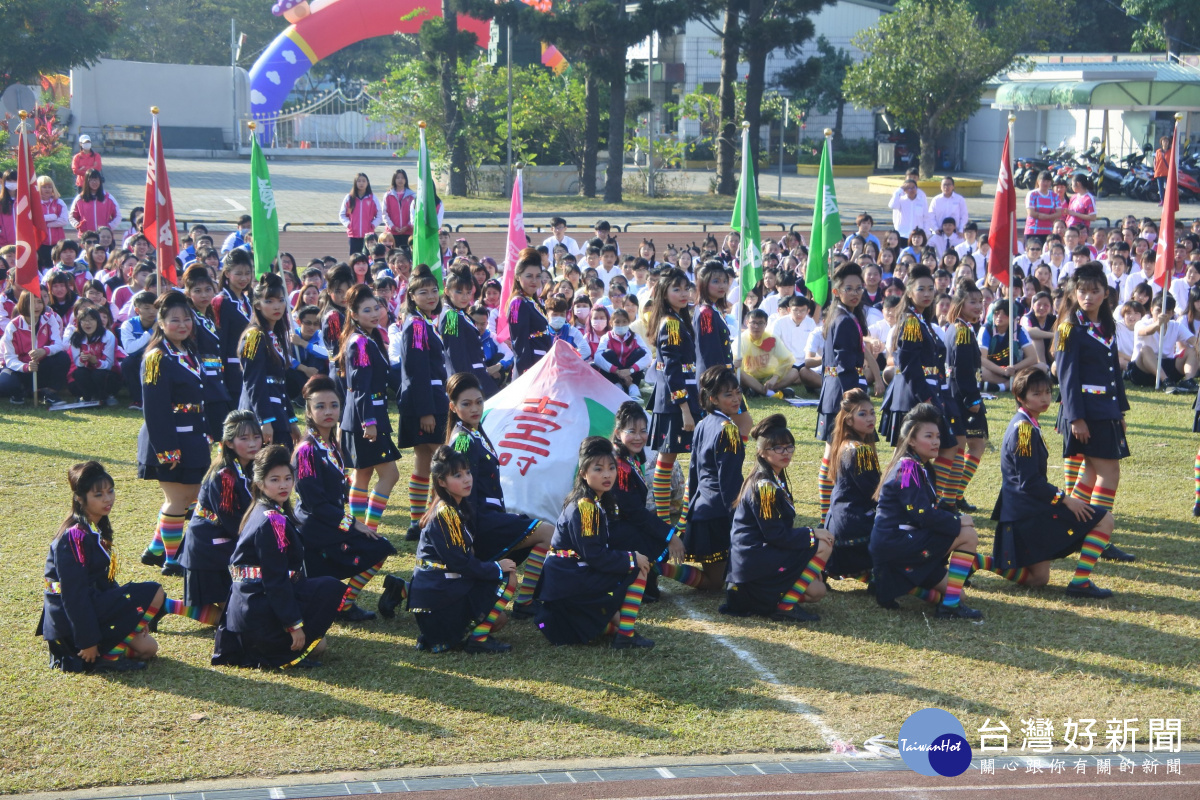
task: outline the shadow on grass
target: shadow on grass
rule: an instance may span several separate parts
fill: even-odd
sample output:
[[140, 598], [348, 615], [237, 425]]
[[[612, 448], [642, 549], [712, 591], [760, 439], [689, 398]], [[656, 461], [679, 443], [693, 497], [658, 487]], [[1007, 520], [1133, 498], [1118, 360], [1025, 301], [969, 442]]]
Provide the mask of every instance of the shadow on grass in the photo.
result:
[[[80, 462], [94, 459], [98, 457], [97, 453], [84, 454], [73, 451], [15, 442], [6, 442], [0, 441], [0, 453], [6, 452], [27, 455], [36, 455], [60, 459], [67, 459], [73, 462]], [[106, 455], [102, 458], [105, 464], [116, 464], [129, 467], [136, 467], [138, 462], [115, 458], [110, 455]]]

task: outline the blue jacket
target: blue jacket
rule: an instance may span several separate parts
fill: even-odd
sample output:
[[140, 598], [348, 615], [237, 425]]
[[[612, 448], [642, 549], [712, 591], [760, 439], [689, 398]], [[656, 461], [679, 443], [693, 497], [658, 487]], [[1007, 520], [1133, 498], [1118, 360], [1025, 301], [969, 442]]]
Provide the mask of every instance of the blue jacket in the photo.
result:
[[405, 321], [401, 334], [401, 384], [398, 399], [400, 413], [421, 417], [429, 415], [444, 416], [448, 413], [449, 400], [444, 386], [448, 376], [442, 341], [433, 324], [419, 314], [411, 314]]
[[1002, 522], [1012, 522], [1048, 516], [1061, 501], [1063, 493], [1048, 481], [1047, 463], [1048, 451], [1039, 426], [1022, 409], [1018, 409], [1005, 431], [1001, 453], [1002, 483], [995, 516]]
[[692, 326], [688, 325], [674, 312], [668, 312], [663, 318], [655, 335], [659, 370], [652, 396], [652, 412], [657, 413], [674, 413], [680, 405], [688, 403], [694, 421], [701, 418], [699, 398], [696, 348]]
[[417, 565], [414, 570], [408, 600], [410, 611], [434, 611], [457, 602], [479, 583], [497, 584], [505, 579], [498, 562], [480, 561], [474, 554], [472, 533], [459, 509], [453, 506], [442, 504], [430, 522], [422, 528], [416, 554]]
[[[833, 414], [838, 412], [844, 393], [854, 388], [867, 389], [863, 344], [863, 334], [858, 322], [853, 316], [843, 310], [838, 313], [825, 340], [822, 360], [823, 374], [818, 410], [823, 414]], [[799, 359], [802, 354], [796, 354]]]
[[378, 435], [389, 434], [392, 430], [388, 405], [390, 372], [386, 350], [375, 336], [368, 336], [359, 330], [347, 343], [346, 357], [343, 366], [345, 373], [346, 398], [339, 430], [362, 432], [364, 426], [374, 424]]
[[742, 470], [745, 457], [745, 450], [738, 427], [720, 411], [713, 410], [696, 425], [693, 435], [692, 455], [689, 467], [689, 521], [700, 521], [731, 516], [743, 481]]
[[813, 529], [804, 526], [796, 527], [794, 502], [786, 480], [760, 479], [738, 502], [733, 518], [728, 581], [735, 584], [749, 583], [767, 578], [776, 573], [802, 568], [811, 557]]
[[700, 377], [708, 367], [723, 366], [734, 367], [731, 334], [723, 315], [710, 304], [697, 305], [693, 321], [694, 337], [696, 349], [696, 365], [695, 374]]
[[252, 500], [249, 482], [239, 464], [234, 468], [224, 467], [201, 485], [193, 515], [188, 525], [179, 561], [187, 569], [226, 571], [237, 540], [242, 519]]
[[919, 553], [930, 536], [945, 540], [943, 549], [947, 549], [961, 531], [960, 515], [939, 509], [934, 484], [924, 465], [912, 455], [905, 455], [885, 478], [879, 499], [869, 547], [873, 562], [877, 565], [887, 563], [904, 564], [907, 560], [923, 561], [927, 559]]
[[836, 480], [830, 496], [830, 504], [825, 527], [832, 533], [837, 544], [848, 545], [866, 543], [870, 538], [876, 513], [874, 494], [880, 479], [880, 467], [874, 445], [858, 442], [848, 442], [841, 451]]
[[901, 322], [896, 353], [896, 374], [885, 395], [882, 406], [884, 412], [907, 412], [920, 403], [928, 402], [942, 409], [941, 389], [945, 358], [944, 346], [927, 321], [910, 310], [906, 312]]
[[1129, 408], [1118, 353], [1115, 334], [1111, 337], [1105, 337], [1099, 326], [1088, 323], [1079, 311], [1074, 319], [1067, 319], [1058, 327], [1058, 338], [1055, 356], [1064, 416], [1068, 423], [1078, 420], [1093, 421], [1120, 419]]

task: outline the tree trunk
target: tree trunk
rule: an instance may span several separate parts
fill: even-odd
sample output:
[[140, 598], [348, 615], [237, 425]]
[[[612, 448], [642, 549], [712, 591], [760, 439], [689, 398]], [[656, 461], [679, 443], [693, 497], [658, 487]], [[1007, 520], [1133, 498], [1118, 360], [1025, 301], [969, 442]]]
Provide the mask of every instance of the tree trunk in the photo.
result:
[[597, 162], [599, 110], [599, 84], [590, 70], [585, 77], [585, 140], [581, 176], [581, 194], [586, 197], [595, 197]]
[[842, 134], [843, 125], [845, 102], [844, 98], [838, 101], [836, 108], [833, 142], [836, 148], [840, 149], [843, 144], [843, 132]]
[[606, 175], [605, 201], [609, 203], [622, 203], [623, 164], [625, 140], [626, 88], [623, 56], [619, 66], [615, 66], [609, 81], [610, 87], [610, 104], [609, 108], [610, 120], [608, 143], [609, 160]]
[[921, 151], [919, 159], [919, 176], [921, 180], [928, 180], [932, 177], [936, 164], [936, 145], [938, 130], [930, 126], [925, 126], [920, 133], [920, 145]]
[[747, 80], [745, 117], [750, 126], [750, 134], [749, 141], [756, 188], [759, 184], [758, 177], [761, 147], [761, 131], [762, 117], [761, 106], [765, 85], [765, 72], [766, 50], [755, 50], [748, 60], [748, 76]]
[[452, 0], [442, 0], [442, 13], [445, 25], [445, 41], [440, 63], [441, 94], [445, 115], [446, 138], [450, 153], [449, 195], [463, 197], [467, 195], [468, 156], [465, 129], [457, 108], [458, 84], [457, 68], [459, 59], [457, 15]]
[[727, 0], [725, 21], [722, 35], [721, 78], [719, 91], [720, 111], [720, 128], [717, 151], [717, 194], [731, 196], [736, 192], [734, 165], [740, 121], [735, 119], [736, 107], [737, 66], [741, 49], [740, 4], [738, 0]]

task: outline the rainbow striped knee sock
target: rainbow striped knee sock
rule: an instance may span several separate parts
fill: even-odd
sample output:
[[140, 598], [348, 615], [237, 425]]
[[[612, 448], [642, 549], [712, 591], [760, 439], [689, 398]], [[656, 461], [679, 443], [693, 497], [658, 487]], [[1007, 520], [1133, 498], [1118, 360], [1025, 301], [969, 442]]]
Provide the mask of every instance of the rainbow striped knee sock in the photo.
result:
[[1064, 491], [1069, 494], [1073, 494], [1075, 487], [1083, 473], [1085, 465], [1085, 460], [1083, 456], [1074, 456], [1064, 457], [1063, 469], [1064, 471]]
[[777, 610], [785, 612], [791, 610], [797, 603], [801, 602], [807, 590], [814, 580], [819, 577], [827, 562], [819, 556], [814, 555], [792, 587], [783, 595], [777, 605]]
[[160, 511], [158, 533], [163, 545], [167, 564], [178, 564], [177, 554], [183, 540], [185, 524], [185, 515], [170, 515]]
[[651, 488], [657, 516], [664, 521], [670, 521], [671, 478], [673, 469], [673, 461], [669, 463], [665, 462], [661, 454], [656, 461], [653, 473]]
[[368, 506], [369, 502], [367, 489], [350, 486], [348, 503], [351, 515], [355, 520], [367, 524]]
[[368, 496], [365, 517], [365, 523], [371, 531], [376, 532], [380, 524], [385, 509], [389, 500], [389, 495], [380, 493], [376, 490], [372, 490]]
[[948, 608], [953, 608], [959, 605], [964, 584], [975, 561], [975, 554], [962, 551], [953, 551], [950, 555], [948, 571], [947, 586], [941, 603]]
[[662, 576], [694, 588], [699, 587], [703, 581], [704, 575], [703, 571], [693, 566], [685, 564], [676, 564], [668, 562], [663, 562], [657, 566]]
[[158, 615], [160, 609], [155, 606], [148, 606], [144, 612], [142, 618], [137, 624], [134, 630], [122, 641], [100, 658], [106, 661], [115, 661], [128, 655], [129, 647], [135, 637], [145, 632], [154, 618]]
[[366, 585], [381, 569], [384, 562], [382, 561], [352, 577], [348, 581], [348, 587], [344, 594], [338, 611], [346, 611], [354, 606], [358, 596]]
[[1112, 512], [1115, 504], [1115, 499], [1116, 491], [1097, 485], [1092, 488], [1089, 504], [1095, 506], [1100, 507]]
[[206, 625], [216, 625], [220, 620], [222, 609], [219, 604], [211, 604], [203, 606], [193, 606], [185, 605], [182, 601], [166, 598], [163, 603], [162, 611], [167, 614], [183, 616], [197, 621]]
[[523, 574], [514, 605], [524, 605], [532, 602], [536, 588], [542, 574], [544, 563], [549, 551], [548, 545], [537, 545], [532, 549], [523, 566]]
[[955, 462], [955, 458], [943, 458], [939, 456], [933, 463], [935, 478], [936, 493], [940, 502], [952, 502], [951, 476]]
[[471, 641], [481, 642], [486, 640], [490, 635], [503, 610], [514, 595], [516, 587], [515, 579], [510, 577], [498, 599], [482, 622], [477, 624], [471, 632], [469, 637]]
[[1082, 546], [1074, 575], [1070, 581], [1070, 585], [1082, 585], [1088, 583], [1091, 575], [1101, 554], [1109, 544], [1110, 534], [1097, 530], [1093, 530], [1085, 538]]
[[994, 565], [994, 557], [982, 554], [976, 554], [974, 569], [988, 571], [998, 575], [1008, 580], [1019, 584], [1024, 583], [1030, 573], [1027, 568], [1020, 568], [1005, 570], [996, 569]]
[[830, 479], [830, 459], [822, 457], [817, 475], [818, 491], [818, 497], [820, 513], [819, 519], [822, 526], [824, 524], [829, 508], [833, 485]]
[[638, 576], [629, 587], [626, 593], [619, 612], [619, 619], [616, 632], [618, 636], [633, 636], [635, 631], [635, 624], [642, 605], [647, 580], [645, 576]]
[[410, 505], [410, 519], [412, 524], [419, 524], [420, 520], [424, 515], [427, 507], [429, 492], [429, 477], [411, 474], [408, 489]]

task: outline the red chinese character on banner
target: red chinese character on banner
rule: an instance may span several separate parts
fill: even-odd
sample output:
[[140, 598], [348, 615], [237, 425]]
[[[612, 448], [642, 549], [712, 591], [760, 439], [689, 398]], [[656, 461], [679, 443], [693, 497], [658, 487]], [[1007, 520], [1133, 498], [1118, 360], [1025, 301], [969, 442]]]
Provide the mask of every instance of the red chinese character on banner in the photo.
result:
[[[525, 400], [520, 410], [514, 417], [514, 430], [506, 431], [498, 444], [499, 449], [521, 450], [545, 457], [550, 456], [550, 441], [542, 436], [561, 430], [562, 426], [552, 420], [558, 413], [553, 406], [565, 409], [569, 404], [543, 397]], [[525, 475], [531, 463], [537, 463], [530, 456], [530, 462], [522, 465], [521, 474]], [[501, 456], [501, 464], [509, 463]]]
[[517, 459], [517, 462], [520, 466], [520, 475], [525, 476], [530, 466], [534, 465], [538, 462], [534, 456], [522, 456]]

